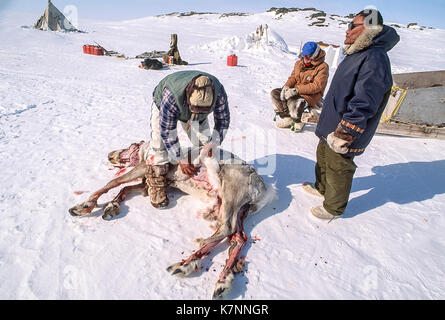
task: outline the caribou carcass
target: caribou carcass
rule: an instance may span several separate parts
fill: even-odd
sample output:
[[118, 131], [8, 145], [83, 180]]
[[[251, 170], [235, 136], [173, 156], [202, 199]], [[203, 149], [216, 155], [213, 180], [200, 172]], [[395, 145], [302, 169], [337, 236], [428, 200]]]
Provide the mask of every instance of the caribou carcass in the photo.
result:
[[[274, 186], [266, 186], [262, 178], [253, 167], [241, 160], [231, 153], [218, 148], [216, 151], [206, 145], [195, 156], [191, 155], [193, 162], [198, 169], [194, 176], [189, 176], [183, 173], [178, 165], [171, 165], [168, 176], [169, 185], [202, 200], [207, 204], [202, 213], [205, 219], [216, 222], [216, 230], [213, 235], [200, 241], [200, 248], [186, 259], [172, 265], [166, 269], [173, 275], [187, 276], [201, 269], [201, 259], [210, 253], [215, 246], [227, 237], [230, 241], [229, 256], [216, 284], [213, 298], [220, 298], [227, 294], [232, 288], [234, 279], [234, 272], [241, 271], [237, 265], [239, 255], [247, 240], [243, 225], [246, 218], [261, 209], [276, 198], [276, 191]], [[102, 188], [91, 195], [88, 200], [69, 209], [70, 214], [74, 216], [83, 216], [89, 214], [96, 207], [99, 197], [114, 188], [122, 184], [143, 179], [139, 184], [124, 187], [113, 200], [105, 206], [102, 218], [108, 220], [119, 214], [120, 202], [124, 200], [128, 194], [134, 191], [139, 191], [146, 195], [145, 172], [150, 159], [145, 159], [144, 154], [145, 144], [142, 140], [140, 143], [133, 143], [130, 147], [109, 153], [109, 160], [115, 167], [133, 167], [130, 171], [112, 180]]]

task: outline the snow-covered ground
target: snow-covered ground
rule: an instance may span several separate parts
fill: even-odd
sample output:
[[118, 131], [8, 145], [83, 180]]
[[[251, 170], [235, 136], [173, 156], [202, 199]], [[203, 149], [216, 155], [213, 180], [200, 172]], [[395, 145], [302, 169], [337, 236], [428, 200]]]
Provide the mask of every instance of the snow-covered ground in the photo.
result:
[[[149, 122], [152, 90], [161, 78], [174, 71], [197, 69], [217, 75], [228, 92], [232, 118], [231, 127], [223, 146], [255, 165], [268, 183], [277, 183], [279, 199], [248, 220], [245, 227], [250, 241], [241, 253], [247, 260], [245, 271], [236, 277], [234, 287], [227, 299], [445, 299], [445, 141], [376, 135], [365, 154], [356, 158], [357, 170], [348, 207], [343, 217], [328, 223], [314, 219], [308, 211], [321, 201], [304, 193], [300, 184], [314, 179], [315, 151], [318, 140], [311, 124], [298, 134], [276, 129], [269, 94], [272, 89], [283, 85], [290, 73], [301, 43], [311, 40], [342, 44], [346, 27], [331, 19], [329, 27], [309, 27], [308, 12], [297, 12], [276, 19], [274, 12], [222, 18], [218, 15], [167, 16], [117, 22], [80, 21], [80, 28], [89, 33], [44, 32], [20, 27], [32, 25], [39, 16], [13, 13], [7, 14], [0, 20], [0, 225], [0, 299], [209, 299], [226, 258], [228, 243], [224, 241], [204, 262], [204, 270], [195, 276], [181, 280], [168, 274], [165, 267], [188, 256], [196, 247], [193, 239], [213, 234], [208, 222], [195, 217], [201, 203], [179, 192], [171, 192], [171, 207], [162, 211], [154, 210], [147, 199], [136, 194], [125, 201], [119, 217], [109, 222], [101, 220], [101, 207], [82, 219], [70, 216], [67, 211], [115, 176], [106, 162], [108, 152], [149, 137]], [[402, 39], [390, 54], [394, 73], [437, 70], [445, 68], [445, 30], [397, 29]], [[146, 51], [168, 50], [171, 33], [178, 33], [180, 56], [190, 64], [159, 71], [137, 69], [140, 60], [93, 56], [82, 54], [82, 45], [96, 41], [108, 49], [134, 56]], [[248, 36], [261, 24], [267, 24], [272, 32], [271, 46], [249, 46]], [[226, 56], [232, 52], [238, 55], [238, 67], [226, 67]], [[102, 206], [116, 194], [115, 189], [100, 200]]]

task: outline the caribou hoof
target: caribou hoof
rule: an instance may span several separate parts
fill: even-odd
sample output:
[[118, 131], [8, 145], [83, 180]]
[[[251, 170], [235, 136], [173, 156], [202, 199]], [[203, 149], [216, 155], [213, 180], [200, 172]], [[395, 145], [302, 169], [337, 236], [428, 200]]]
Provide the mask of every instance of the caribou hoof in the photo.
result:
[[200, 270], [201, 268], [201, 260], [199, 259], [194, 259], [189, 262], [190, 263], [182, 264], [182, 262], [181, 262], [174, 264], [167, 268], [167, 271], [173, 275], [175, 275], [181, 277], [185, 277]]
[[118, 215], [120, 211], [120, 206], [118, 202], [110, 202], [104, 209], [104, 213], [102, 217], [105, 220], [110, 220], [114, 217]]
[[230, 272], [227, 276], [223, 281], [220, 280], [216, 283], [212, 299], [219, 299], [223, 297], [228, 294], [231, 290], [233, 286], [234, 280], [234, 275], [232, 271], [230, 271]]
[[79, 204], [69, 209], [69, 213], [73, 216], [83, 216], [88, 214], [92, 212], [92, 211], [96, 206], [96, 201], [86, 201], [86, 202]]

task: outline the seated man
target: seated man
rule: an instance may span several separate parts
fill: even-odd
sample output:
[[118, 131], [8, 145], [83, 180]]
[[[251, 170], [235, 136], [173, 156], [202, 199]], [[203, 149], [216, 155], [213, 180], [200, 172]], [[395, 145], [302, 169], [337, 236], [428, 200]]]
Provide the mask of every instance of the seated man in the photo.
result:
[[302, 131], [304, 125], [301, 120], [302, 115], [306, 107], [317, 108], [317, 105], [323, 96], [326, 87], [329, 74], [329, 67], [324, 61], [326, 55], [324, 50], [319, 47], [317, 43], [313, 42], [307, 42], [303, 47], [300, 55], [300, 59], [295, 63], [293, 71], [282, 89], [278, 88], [271, 91], [271, 96], [276, 114], [284, 120], [276, 125], [280, 128], [290, 128], [297, 132]]
[[[215, 76], [199, 71], [178, 71], [163, 78], [154, 90], [150, 124], [151, 128], [151, 137], [145, 159], [147, 159], [147, 171], [145, 175], [149, 197], [152, 205], [157, 208], [164, 208], [168, 206], [169, 202], [166, 191], [167, 187], [167, 175], [170, 163], [179, 164], [184, 174], [193, 175], [197, 170], [182, 153], [177, 133], [177, 125], [179, 121], [194, 146], [201, 146], [208, 143], [214, 144], [212, 148], [221, 144], [229, 127], [230, 117], [227, 96], [223, 86]], [[214, 129], [211, 136], [207, 117], [212, 111], [214, 115]]]

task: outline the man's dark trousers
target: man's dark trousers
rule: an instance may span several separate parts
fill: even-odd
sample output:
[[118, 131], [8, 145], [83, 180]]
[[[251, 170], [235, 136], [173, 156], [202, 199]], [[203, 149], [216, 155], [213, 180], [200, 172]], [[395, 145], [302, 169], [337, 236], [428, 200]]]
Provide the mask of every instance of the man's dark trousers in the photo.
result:
[[324, 197], [325, 199], [323, 203], [324, 208], [330, 213], [337, 216], [343, 214], [346, 208], [349, 198], [353, 177], [357, 167], [354, 162], [352, 157], [347, 157], [335, 152], [328, 146], [320, 140], [316, 151], [317, 162], [315, 168], [316, 181], [315, 186]]

